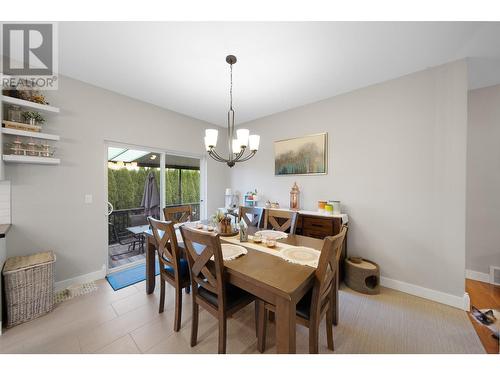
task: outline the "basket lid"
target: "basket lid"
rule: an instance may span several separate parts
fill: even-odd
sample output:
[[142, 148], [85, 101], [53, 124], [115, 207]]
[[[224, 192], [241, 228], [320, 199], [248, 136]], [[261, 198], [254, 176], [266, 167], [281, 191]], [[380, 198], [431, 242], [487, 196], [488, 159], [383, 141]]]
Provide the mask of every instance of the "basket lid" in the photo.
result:
[[56, 258], [55, 259], [55, 254], [51, 251], [46, 251], [26, 256], [22, 256], [10, 257], [6, 260], [3, 272], [4, 274], [39, 265], [54, 262]]

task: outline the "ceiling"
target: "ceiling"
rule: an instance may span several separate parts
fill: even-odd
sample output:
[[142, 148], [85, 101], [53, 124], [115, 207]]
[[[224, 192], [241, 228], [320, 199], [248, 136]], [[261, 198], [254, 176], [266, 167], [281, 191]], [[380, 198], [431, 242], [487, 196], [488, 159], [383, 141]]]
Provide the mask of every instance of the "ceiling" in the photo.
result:
[[62, 74], [165, 108], [218, 125], [225, 126], [229, 99], [229, 67], [225, 61], [225, 55], [234, 54], [239, 59], [234, 68], [234, 104], [237, 124], [306, 104], [458, 59], [469, 58], [469, 88], [477, 88], [500, 83], [500, 22], [354, 22], [237, 23], [149, 22], [64, 22], [59, 24], [59, 69]]
[[[108, 147], [108, 162], [115, 162], [130, 163], [135, 162], [138, 166], [143, 167], [147, 166], [159, 168], [160, 164], [160, 153], [140, 150], [130, 149], [122, 147]], [[184, 167], [188, 169], [199, 169], [200, 165], [200, 161], [198, 158], [194, 158], [170, 154], [165, 154], [165, 165], [168, 167]]]

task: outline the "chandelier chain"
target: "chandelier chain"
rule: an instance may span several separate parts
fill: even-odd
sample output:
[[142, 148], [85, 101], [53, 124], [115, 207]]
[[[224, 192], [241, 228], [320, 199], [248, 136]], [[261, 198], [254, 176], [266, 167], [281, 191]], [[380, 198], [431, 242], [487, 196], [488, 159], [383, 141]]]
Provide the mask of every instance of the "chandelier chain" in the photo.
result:
[[232, 104], [232, 99], [233, 81], [232, 75], [233, 73], [233, 64], [230, 64], [230, 107], [231, 111], [233, 109]]

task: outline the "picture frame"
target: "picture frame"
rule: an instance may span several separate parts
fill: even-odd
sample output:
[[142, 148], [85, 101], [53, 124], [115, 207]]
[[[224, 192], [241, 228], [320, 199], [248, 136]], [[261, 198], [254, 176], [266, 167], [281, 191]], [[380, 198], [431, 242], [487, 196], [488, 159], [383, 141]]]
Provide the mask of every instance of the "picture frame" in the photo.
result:
[[328, 172], [328, 133], [324, 133], [314, 134], [305, 136], [276, 141], [275, 140], [274, 144], [275, 176], [306, 175], [326, 175]]

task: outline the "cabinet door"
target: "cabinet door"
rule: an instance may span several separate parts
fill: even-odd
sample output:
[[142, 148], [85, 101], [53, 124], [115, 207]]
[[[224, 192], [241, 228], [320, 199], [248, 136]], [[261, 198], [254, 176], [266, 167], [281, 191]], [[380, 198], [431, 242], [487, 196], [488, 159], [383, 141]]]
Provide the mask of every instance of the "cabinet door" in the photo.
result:
[[317, 238], [323, 238], [326, 236], [330, 236], [334, 234], [333, 231], [334, 227], [333, 220], [329, 218], [313, 217], [309, 217], [305, 216], [303, 219], [303, 232], [306, 236], [310, 235]]
[[320, 239], [324, 239], [325, 237], [329, 235], [325, 232], [320, 230], [310, 229], [303, 229], [303, 235], [306, 236]]

